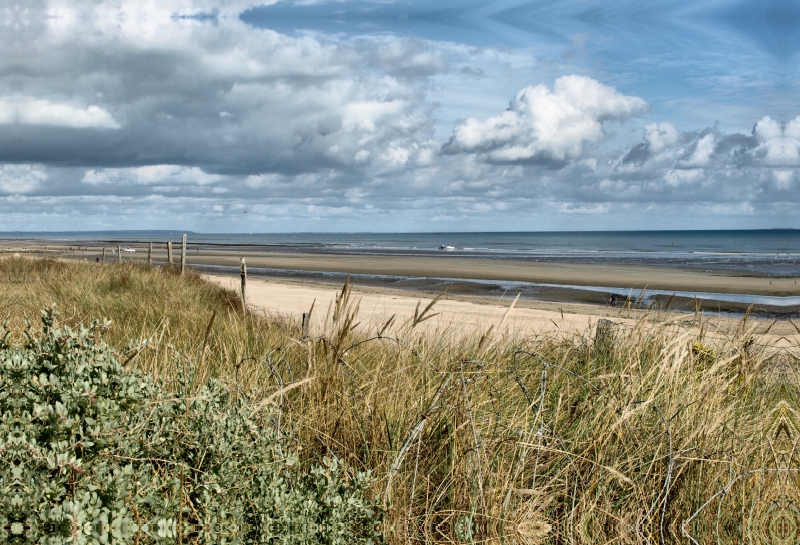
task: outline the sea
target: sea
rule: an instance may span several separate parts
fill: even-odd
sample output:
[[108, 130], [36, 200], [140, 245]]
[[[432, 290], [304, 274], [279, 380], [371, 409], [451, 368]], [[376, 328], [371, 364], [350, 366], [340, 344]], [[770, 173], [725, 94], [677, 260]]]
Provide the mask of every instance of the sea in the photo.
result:
[[188, 231], [97, 231], [75, 232], [0, 232], [0, 239], [50, 240], [65, 243], [136, 243], [177, 241], [185, 232], [190, 243], [287, 252], [304, 252], [361, 255], [440, 255], [533, 261], [632, 264], [678, 267], [708, 271], [723, 271], [763, 277], [800, 277], [800, 229], [765, 229], [760, 230], [591, 231], [577, 232], [455, 232], [393, 233], [199, 233]]

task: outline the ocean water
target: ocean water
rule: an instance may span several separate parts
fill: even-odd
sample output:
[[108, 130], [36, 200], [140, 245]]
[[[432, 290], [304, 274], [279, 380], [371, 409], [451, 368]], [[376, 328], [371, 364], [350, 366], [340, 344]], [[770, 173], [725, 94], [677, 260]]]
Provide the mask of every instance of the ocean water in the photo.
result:
[[[728, 271], [746, 275], [781, 277], [800, 276], [800, 230], [768, 230], [668, 231], [516, 232], [367, 233], [224, 234], [187, 232], [189, 243], [229, 246], [255, 246], [260, 250], [379, 255], [445, 255], [449, 257], [478, 257], [494, 259], [677, 266], [694, 269]], [[0, 233], [0, 239], [29, 239], [68, 242], [118, 242], [129, 243], [172, 240], [180, 240], [181, 231], [100, 231], [82, 232]], [[452, 250], [439, 250], [440, 246], [451, 246]]]

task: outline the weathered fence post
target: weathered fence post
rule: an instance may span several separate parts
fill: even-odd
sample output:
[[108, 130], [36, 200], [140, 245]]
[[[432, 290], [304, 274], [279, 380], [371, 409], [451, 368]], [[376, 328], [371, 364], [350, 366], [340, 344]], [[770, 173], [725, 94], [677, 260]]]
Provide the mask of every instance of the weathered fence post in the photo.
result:
[[148, 252], [148, 265], [151, 266], [152, 266], [152, 257], [153, 243], [151, 242], [149, 243]]
[[614, 331], [616, 324], [610, 320], [606, 319], [600, 319], [597, 323], [595, 335], [595, 348], [609, 348], [613, 343]]
[[172, 252], [172, 243], [171, 241], [167, 242], [168, 264], [172, 264], [173, 263]]
[[301, 324], [302, 330], [302, 338], [306, 339], [310, 337], [310, 326], [311, 318], [314, 308], [316, 300], [314, 299], [310, 308], [308, 312], [302, 314], [302, 320]]
[[242, 306], [243, 312], [246, 312], [246, 292], [247, 270], [246, 265], [245, 258], [241, 258], [240, 272], [241, 278], [241, 286]]
[[120, 263], [122, 262], [121, 251], [121, 246], [119, 245], [117, 246], [118, 262]]
[[185, 270], [186, 258], [186, 234], [182, 235], [181, 258], [181, 275], [183, 275]]
[[104, 265], [106, 258], [106, 249], [104, 246], [102, 249], [102, 262]]

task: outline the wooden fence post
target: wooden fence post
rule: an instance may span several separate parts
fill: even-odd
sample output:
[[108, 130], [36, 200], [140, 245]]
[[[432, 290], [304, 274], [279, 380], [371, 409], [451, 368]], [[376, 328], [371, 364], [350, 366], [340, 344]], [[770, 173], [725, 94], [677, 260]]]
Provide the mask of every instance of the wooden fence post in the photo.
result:
[[308, 312], [302, 314], [302, 320], [301, 324], [302, 332], [302, 338], [306, 339], [310, 337], [310, 326], [311, 318], [315, 304], [316, 300], [315, 298]]
[[172, 264], [173, 263], [172, 254], [172, 243], [171, 241], [167, 242], [168, 264]]
[[600, 319], [597, 323], [595, 335], [595, 348], [609, 348], [613, 343], [616, 324], [610, 320], [606, 319]]
[[186, 258], [186, 234], [182, 235], [181, 258], [181, 275], [183, 275], [185, 270]]
[[243, 312], [246, 312], [246, 292], [247, 270], [246, 265], [245, 258], [241, 258], [240, 272], [241, 278], [241, 288], [242, 304], [242, 308]]
[[106, 258], [106, 249], [104, 246], [102, 249], [102, 262], [104, 265]]
[[117, 246], [118, 262], [120, 263], [122, 262], [121, 251], [121, 246], [119, 245]]
[[151, 266], [152, 266], [152, 257], [153, 243], [151, 242], [149, 243], [148, 252], [148, 265]]

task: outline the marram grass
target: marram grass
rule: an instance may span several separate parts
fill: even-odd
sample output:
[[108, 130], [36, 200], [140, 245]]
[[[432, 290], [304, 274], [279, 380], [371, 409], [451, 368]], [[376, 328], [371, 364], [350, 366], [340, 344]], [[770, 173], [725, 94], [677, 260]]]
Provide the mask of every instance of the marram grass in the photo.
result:
[[276, 415], [263, 423], [287, 433], [305, 465], [333, 455], [354, 471], [369, 470], [375, 479], [371, 493], [387, 510], [382, 532], [389, 543], [743, 543], [796, 543], [800, 522], [795, 509], [799, 435], [793, 339], [784, 351], [762, 350], [747, 323], [730, 335], [711, 337], [700, 327], [644, 316], [634, 328], [619, 328], [597, 339], [588, 333], [571, 337], [477, 334], [428, 328], [413, 322], [381, 332], [381, 325], [359, 323], [356, 299], [346, 287], [328, 316], [317, 308], [311, 320], [322, 334], [306, 339], [299, 323], [251, 312], [243, 315], [236, 295], [206, 282], [191, 272], [182, 277], [172, 269], [128, 264], [104, 265], [12, 258], [0, 261], [1, 312], [20, 330], [26, 317], [36, 328], [41, 309], [56, 303], [63, 324], [74, 328], [97, 317], [113, 321], [104, 338], [119, 349], [122, 362], [169, 384], [180, 379], [176, 365], [191, 370], [188, 391], [199, 391], [208, 378], [220, 379], [235, 396], [241, 395]]

